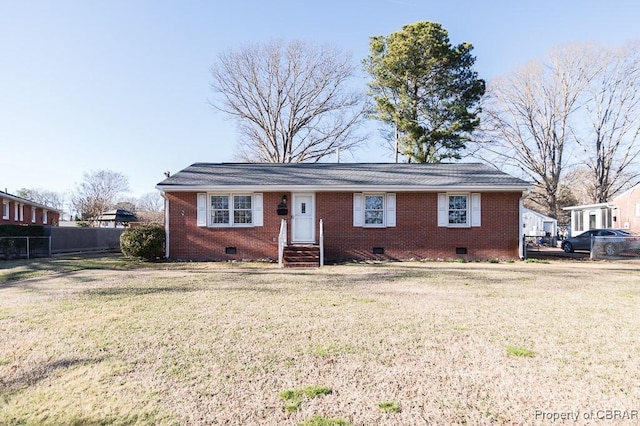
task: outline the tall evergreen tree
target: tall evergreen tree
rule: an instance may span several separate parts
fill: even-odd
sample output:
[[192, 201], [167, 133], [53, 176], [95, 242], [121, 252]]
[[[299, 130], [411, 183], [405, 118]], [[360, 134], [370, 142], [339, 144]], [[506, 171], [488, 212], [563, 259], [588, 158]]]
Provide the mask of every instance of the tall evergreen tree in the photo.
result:
[[365, 70], [373, 78], [369, 85], [369, 93], [374, 102], [370, 115], [392, 127], [396, 152], [404, 155], [408, 161], [437, 163], [449, 159], [459, 159], [471, 132], [479, 125], [477, 106], [485, 91], [485, 83], [473, 69], [475, 58], [471, 53], [473, 46], [467, 42], [453, 47], [449, 40], [447, 31], [438, 23], [425, 21], [403, 26], [402, 30], [387, 36], [375, 36], [370, 38], [370, 55], [363, 61]]

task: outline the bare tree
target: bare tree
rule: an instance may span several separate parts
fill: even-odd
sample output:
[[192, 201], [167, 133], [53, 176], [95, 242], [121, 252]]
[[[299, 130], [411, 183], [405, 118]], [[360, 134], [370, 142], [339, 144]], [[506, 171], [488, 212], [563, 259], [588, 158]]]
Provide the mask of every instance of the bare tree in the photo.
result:
[[143, 195], [138, 199], [137, 207], [137, 211], [162, 212], [164, 208], [164, 201], [159, 191], [153, 191], [155, 192], [150, 192]]
[[237, 149], [238, 157], [247, 161], [283, 163], [298, 162], [316, 162], [338, 150], [349, 151], [364, 140], [356, 135], [355, 131], [361, 119], [363, 94], [348, 90], [347, 86], [354, 72], [351, 56], [329, 47], [316, 47], [298, 40], [287, 44], [281, 41], [273, 41], [266, 44], [247, 46], [237, 51], [228, 50], [219, 54], [217, 63], [211, 69], [213, 80], [211, 86], [213, 92], [221, 96], [221, 100], [212, 102], [213, 107], [228, 114], [236, 120], [239, 132], [244, 139]]
[[114, 206], [116, 198], [123, 193], [129, 191], [128, 182], [128, 178], [120, 173], [108, 170], [100, 170], [88, 172], [84, 174], [84, 181], [79, 184], [72, 196], [72, 204], [83, 220], [94, 222], [100, 215]]
[[549, 216], [559, 217], [558, 190], [563, 170], [566, 165], [565, 151], [572, 138], [571, 119], [576, 111], [583, 107], [582, 93], [598, 72], [591, 58], [578, 48], [571, 47], [554, 51], [545, 63], [533, 62], [505, 77], [494, 80], [488, 85], [487, 96], [484, 100], [479, 149], [475, 155], [493, 163], [499, 167], [515, 169], [534, 183], [536, 190], [531, 193], [532, 200]]
[[65, 195], [57, 192], [39, 188], [22, 188], [17, 191], [16, 195], [22, 198], [47, 206], [52, 207], [61, 211], [64, 209]]
[[617, 49], [594, 47], [594, 57], [598, 60], [599, 72], [585, 91], [586, 108], [582, 112], [584, 116], [583, 122], [589, 122], [589, 127], [576, 130], [576, 140], [584, 152], [585, 163], [590, 171], [591, 202], [604, 203], [621, 190], [638, 182], [640, 175], [639, 161], [640, 157], [640, 145], [639, 141], [640, 129], [640, 42], [634, 42]]
[[164, 200], [158, 191], [147, 193], [140, 197], [137, 204], [137, 210], [136, 214], [139, 221], [147, 223], [153, 223], [162, 224], [164, 220]]

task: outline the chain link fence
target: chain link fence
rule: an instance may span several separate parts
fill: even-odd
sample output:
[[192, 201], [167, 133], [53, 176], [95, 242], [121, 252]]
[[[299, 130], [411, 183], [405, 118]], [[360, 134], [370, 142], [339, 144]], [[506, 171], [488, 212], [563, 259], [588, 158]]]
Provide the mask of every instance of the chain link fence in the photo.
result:
[[640, 237], [599, 236], [592, 237], [591, 254], [591, 259], [607, 259], [611, 260], [622, 259], [640, 259]]
[[27, 259], [39, 257], [47, 257], [51, 256], [51, 237], [28, 237], [0, 237], [0, 259], [6, 260], [19, 259]]

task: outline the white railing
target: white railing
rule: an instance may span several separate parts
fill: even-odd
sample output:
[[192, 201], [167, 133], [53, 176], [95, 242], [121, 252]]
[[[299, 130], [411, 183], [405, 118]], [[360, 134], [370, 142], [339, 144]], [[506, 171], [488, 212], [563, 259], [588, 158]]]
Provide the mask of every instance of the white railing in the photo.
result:
[[320, 267], [324, 266], [324, 232], [323, 221], [324, 220], [320, 219], [319, 224], [319, 251], [320, 249], [319, 258], [319, 265]]
[[278, 241], [278, 260], [279, 268], [284, 268], [284, 250], [287, 244], [287, 223], [286, 219], [282, 219], [281, 224]]

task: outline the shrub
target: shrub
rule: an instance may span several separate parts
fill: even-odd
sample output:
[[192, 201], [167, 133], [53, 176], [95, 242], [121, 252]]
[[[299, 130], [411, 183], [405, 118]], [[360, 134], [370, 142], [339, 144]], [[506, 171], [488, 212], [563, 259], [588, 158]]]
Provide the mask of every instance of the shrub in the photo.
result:
[[123, 254], [128, 257], [138, 257], [150, 261], [162, 258], [164, 254], [165, 232], [163, 228], [158, 226], [150, 225], [148, 226], [143, 226], [126, 229], [121, 235], [120, 240], [120, 247]]
[[2, 224], [0, 227], [0, 237], [37, 237], [44, 236], [44, 226], [36, 225], [26, 225], [6, 224]]

